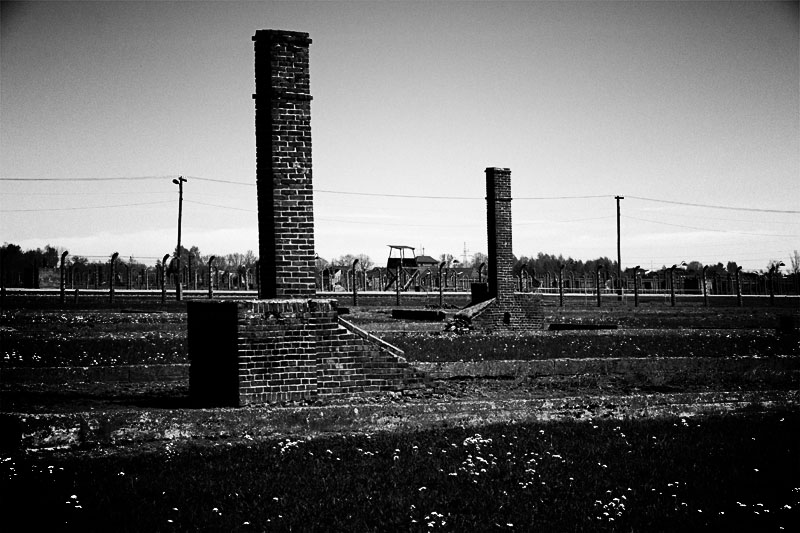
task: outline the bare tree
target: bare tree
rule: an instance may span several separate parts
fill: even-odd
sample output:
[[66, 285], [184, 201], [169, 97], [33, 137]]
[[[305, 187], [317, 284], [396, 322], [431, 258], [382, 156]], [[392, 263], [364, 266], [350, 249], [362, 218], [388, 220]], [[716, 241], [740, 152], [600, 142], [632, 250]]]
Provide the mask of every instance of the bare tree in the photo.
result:
[[800, 274], [800, 253], [798, 250], [794, 250], [790, 256], [791, 272], [795, 274]]
[[779, 269], [778, 265], [782, 263], [783, 262], [778, 259], [771, 259], [768, 263], [766, 269], [767, 272], [772, 270], [774, 268], [777, 272]]
[[440, 254], [439, 259], [440, 262], [445, 262], [447, 267], [449, 267], [454, 259], [454, 256], [451, 254]]
[[478, 268], [482, 263], [488, 263], [488, 256], [481, 252], [476, 252], [473, 256], [470, 266], [474, 268]]
[[369, 270], [374, 264], [370, 257], [365, 254], [360, 254], [356, 255], [352, 254], [347, 254], [334, 259], [332, 262], [333, 266], [350, 267], [355, 260], [359, 259], [359, 268], [365, 270]]

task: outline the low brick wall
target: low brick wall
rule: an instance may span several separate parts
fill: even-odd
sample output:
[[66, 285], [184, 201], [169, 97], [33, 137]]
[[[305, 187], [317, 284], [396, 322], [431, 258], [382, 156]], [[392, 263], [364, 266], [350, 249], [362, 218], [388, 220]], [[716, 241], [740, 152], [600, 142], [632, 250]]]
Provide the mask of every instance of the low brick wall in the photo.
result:
[[190, 394], [196, 404], [206, 406], [236, 406], [271, 402], [400, 390], [421, 383], [422, 377], [400, 355], [400, 350], [344, 326], [339, 320], [335, 303], [327, 300], [257, 300], [233, 302], [188, 302], [188, 313], [190, 372]]
[[462, 310], [454, 316], [457, 325], [489, 332], [516, 332], [542, 329], [544, 324], [544, 309], [541, 298], [537, 295], [526, 293], [514, 293], [511, 297], [501, 302], [499, 299], [495, 298], [473, 305]]

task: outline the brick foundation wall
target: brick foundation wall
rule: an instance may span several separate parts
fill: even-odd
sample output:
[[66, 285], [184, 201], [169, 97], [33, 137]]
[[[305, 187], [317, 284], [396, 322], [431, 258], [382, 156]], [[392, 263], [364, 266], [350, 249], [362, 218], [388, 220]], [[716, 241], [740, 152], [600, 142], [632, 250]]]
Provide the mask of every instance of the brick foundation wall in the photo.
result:
[[309, 68], [309, 47], [311, 40], [307, 33], [266, 30], [259, 30], [253, 37], [255, 52], [255, 85], [256, 179], [257, 185], [260, 273], [259, 298], [311, 298], [315, 296], [314, 271], [313, 193], [312, 180], [311, 104]]
[[335, 304], [326, 300], [259, 300], [235, 302], [188, 302], [189, 331], [194, 335], [190, 340], [190, 394], [195, 404], [206, 406], [238, 406], [280, 401], [336, 397], [343, 395], [371, 394], [404, 389], [422, 382], [422, 375], [409, 366], [396, 349], [387, 347], [341, 325]]
[[478, 329], [489, 332], [517, 332], [543, 328], [544, 316], [541, 298], [529, 293], [515, 293], [502, 304], [497, 300], [482, 312], [474, 317], [471, 321], [472, 326]]

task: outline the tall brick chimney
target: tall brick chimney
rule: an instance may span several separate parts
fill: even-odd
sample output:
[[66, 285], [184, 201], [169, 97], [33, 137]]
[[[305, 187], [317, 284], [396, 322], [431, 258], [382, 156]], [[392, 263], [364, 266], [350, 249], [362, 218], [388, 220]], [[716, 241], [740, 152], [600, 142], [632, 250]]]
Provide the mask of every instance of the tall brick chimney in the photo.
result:
[[487, 206], [488, 252], [488, 274], [489, 296], [496, 298], [501, 307], [512, 300], [514, 295], [513, 265], [514, 261], [512, 250], [512, 227], [510, 169], [504, 168], [490, 167], [485, 169], [486, 177]]
[[311, 40], [307, 33], [258, 29], [253, 37], [255, 52], [255, 88], [256, 172], [260, 269], [259, 298], [311, 298], [315, 297], [313, 201], [310, 112], [311, 100], [309, 85], [309, 47]]

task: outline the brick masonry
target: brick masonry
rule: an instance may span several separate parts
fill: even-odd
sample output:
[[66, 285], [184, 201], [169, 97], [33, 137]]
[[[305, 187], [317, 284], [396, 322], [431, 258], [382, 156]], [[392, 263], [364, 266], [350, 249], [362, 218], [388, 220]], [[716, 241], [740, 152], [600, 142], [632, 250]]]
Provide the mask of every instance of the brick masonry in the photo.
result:
[[259, 298], [311, 298], [315, 296], [314, 255], [311, 114], [311, 104], [309, 68], [309, 47], [311, 40], [307, 33], [266, 30], [259, 30], [253, 37], [255, 53], [255, 84], [256, 178], [257, 185], [260, 273]]
[[512, 270], [514, 262], [512, 246], [511, 181], [511, 171], [506, 168], [489, 167], [485, 171], [486, 176], [488, 251], [488, 272], [489, 296], [497, 299], [501, 304], [510, 300], [514, 293], [514, 282]]
[[187, 302], [190, 367], [190, 395], [197, 406], [240, 406], [250, 404], [400, 390], [419, 383], [423, 377], [407, 365], [401, 351], [339, 319], [335, 301], [315, 299], [313, 191], [311, 148], [309, 65], [309, 36], [305, 33], [259, 29], [253, 37], [255, 53], [255, 95], [256, 167], [260, 269], [259, 301]]
[[300, 400], [397, 391], [422, 383], [423, 376], [398, 355], [399, 350], [385, 343], [377, 342], [339, 319], [335, 303], [325, 300], [305, 299], [225, 302], [205, 301], [188, 302], [189, 318], [190, 394], [195, 404], [206, 406], [239, 406], [272, 402]]
[[469, 327], [489, 331], [510, 332], [542, 328], [544, 317], [541, 298], [528, 293], [516, 293], [513, 275], [514, 258], [512, 248], [511, 179], [511, 171], [506, 168], [489, 167], [485, 170], [487, 198], [488, 266], [488, 300], [466, 308], [456, 315], [456, 321]]

